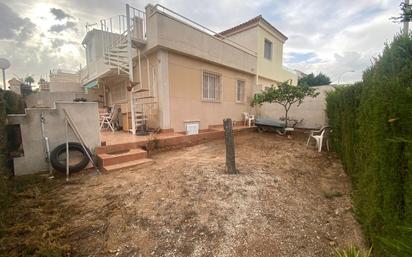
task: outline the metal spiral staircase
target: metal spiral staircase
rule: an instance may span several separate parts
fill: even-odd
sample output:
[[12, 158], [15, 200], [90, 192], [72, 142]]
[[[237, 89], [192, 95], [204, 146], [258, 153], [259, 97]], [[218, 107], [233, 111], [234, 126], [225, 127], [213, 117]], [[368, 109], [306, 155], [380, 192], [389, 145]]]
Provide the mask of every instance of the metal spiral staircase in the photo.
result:
[[[157, 109], [157, 103], [150, 80], [150, 67], [147, 63], [148, 77], [148, 81], [146, 86], [141, 83], [142, 79], [141, 67], [142, 67], [140, 50], [146, 45], [146, 14], [138, 9], [134, 8], [127, 4], [126, 7], [126, 15], [120, 15], [106, 19], [100, 20], [101, 30], [107, 33], [102, 33], [103, 53], [104, 63], [113, 69], [117, 70], [119, 76], [123, 75], [127, 76], [133, 87], [132, 88], [130, 111], [132, 114], [132, 127], [131, 131], [134, 135], [138, 131], [139, 134], [146, 134], [146, 130], [148, 118], [153, 115], [153, 111]], [[134, 64], [133, 57], [137, 57], [139, 72], [139, 81], [135, 83], [133, 71]]]

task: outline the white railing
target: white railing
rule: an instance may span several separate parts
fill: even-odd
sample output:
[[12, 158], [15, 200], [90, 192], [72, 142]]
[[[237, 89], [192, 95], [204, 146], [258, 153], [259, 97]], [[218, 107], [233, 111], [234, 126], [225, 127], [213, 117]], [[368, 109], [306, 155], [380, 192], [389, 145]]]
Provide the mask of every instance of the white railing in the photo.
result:
[[[216, 38], [217, 39], [229, 44], [244, 51], [248, 53], [256, 56], [257, 55], [256, 51], [254, 51], [228, 38], [223, 35], [208, 28], [182, 15], [160, 4], [156, 4], [154, 7], [155, 11], [160, 12], [166, 15], [182, 22], [201, 31], [210, 35]], [[154, 15], [152, 11], [150, 15]]]
[[[103, 51], [103, 55], [108, 52], [114, 47], [120, 44], [127, 42], [127, 35], [128, 31], [127, 24], [127, 15], [118, 15], [110, 18], [100, 20], [101, 30], [107, 33], [102, 33]], [[146, 14], [142, 11], [130, 6], [129, 11], [130, 23], [130, 27], [131, 35], [133, 40], [138, 40], [142, 41], [146, 40]]]
[[126, 42], [127, 26], [127, 21], [126, 16], [122, 15], [119, 15], [105, 19], [100, 20], [101, 30], [102, 31], [101, 35], [102, 49], [103, 53], [102, 55], [104, 59], [105, 54], [110, 52], [113, 47]]
[[132, 37], [133, 39], [143, 41], [147, 39], [146, 30], [146, 13], [142, 11], [131, 6], [129, 6], [129, 14], [131, 18], [131, 25]]
[[96, 78], [100, 75], [108, 71], [109, 70], [109, 66], [104, 63], [104, 58], [100, 58], [90, 63], [83, 68], [79, 71], [80, 75], [80, 80], [81, 84], [84, 84]]
[[[99, 76], [103, 72], [104, 72], [110, 67], [105, 64], [105, 58], [109, 53], [112, 57], [116, 57], [116, 53], [111, 53], [113, 49], [123, 44], [127, 44], [127, 36], [128, 30], [127, 23], [127, 15], [118, 15], [100, 20], [100, 28], [102, 32], [100, 36], [100, 41], [102, 44], [102, 57], [86, 65], [80, 72], [80, 79], [82, 83], [89, 81]], [[146, 14], [142, 11], [130, 6], [129, 10], [130, 24], [130, 28], [132, 40], [138, 40], [142, 42], [146, 40]], [[119, 66], [111, 62], [111, 58], [107, 58], [108, 65]], [[120, 56], [120, 53], [117, 53]]]

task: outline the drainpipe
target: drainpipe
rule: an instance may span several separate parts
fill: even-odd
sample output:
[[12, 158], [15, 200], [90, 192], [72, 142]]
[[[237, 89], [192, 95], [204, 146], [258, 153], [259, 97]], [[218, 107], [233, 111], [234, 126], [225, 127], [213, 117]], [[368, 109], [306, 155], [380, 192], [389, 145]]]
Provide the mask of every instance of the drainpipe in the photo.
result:
[[139, 69], [139, 82], [141, 89], [143, 86], [142, 80], [141, 65], [141, 53], [139, 48], [137, 48], [138, 57]]
[[[130, 8], [129, 4], [126, 4], [126, 13], [127, 33], [127, 48], [128, 52], [129, 70], [129, 82], [132, 87], [133, 77], [133, 67], [132, 46], [131, 32], [130, 15]], [[135, 110], [135, 106], [133, 93], [133, 89], [131, 89], [130, 94], [130, 106], [132, 125], [132, 132], [134, 136], [136, 133], [136, 126], [135, 117], [136, 115]]]
[[48, 137], [46, 136], [45, 129], [45, 125], [46, 119], [45, 121], [44, 113], [42, 113], [40, 114], [41, 128], [42, 136], [44, 141], [46, 153], [46, 161], [48, 162], [49, 170], [49, 176], [52, 177], [53, 169], [51, 164], [50, 155], [50, 147]]
[[[257, 87], [259, 87], [259, 83], [258, 66], [258, 61], [257, 59], [256, 67], [255, 84], [255, 88], [252, 93], [253, 93], [252, 96], [253, 98], [256, 93], [260, 93], [260, 89]], [[258, 114], [258, 109], [256, 108], [259, 108], [255, 106], [254, 108], [253, 106], [253, 113], [256, 117]], [[257, 57], [258, 59], [258, 56]]]

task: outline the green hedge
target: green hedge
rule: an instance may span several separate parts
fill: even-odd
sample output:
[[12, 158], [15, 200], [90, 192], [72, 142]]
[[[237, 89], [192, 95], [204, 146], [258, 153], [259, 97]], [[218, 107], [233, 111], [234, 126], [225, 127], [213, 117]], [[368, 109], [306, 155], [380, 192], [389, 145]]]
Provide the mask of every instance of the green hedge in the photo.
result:
[[354, 187], [353, 199], [356, 213], [364, 229], [367, 239], [373, 244], [376, 256], [412, 256], [412, 103], [412, 37], [397, 36], [391, 44], [386, 46], [382, 54], [369, 69], [364, 72], [363, 81], [352, 86], [339, 88], [327, 96], [327, 113], [330, 125], [333, 129], [332, 145], [340, 157], [347, 171], [353, 179]]
[[6, 164], [9, 154], [10, 143], [14, 140], [10, 133], [11, 131], [6, 128], [6, 122], [7, 114], [18, 113], [24, 113], [24, 102], [22, 97], [11, 91], [5, 91], [0, 89], [0, 236], [2, 233], [3, 223], [5, 222], [4, 217], [4, 213], [10, 204], [10, 199], [9, 191], [7, 185], [6, 176], [11, 174]]
[[4, 91], [0, 90], [0, 175], [6, 171], [6, 164], [7, 150], [7, 146], [6, 123], [6, 104], [3, 95], [4, 95]]
[[13, 144], [14, 138], [15, 140], [14, 130], [6, 128], [6, 122], [7, 114], [19, 114], [24, 113], [24, 101], [22, 97], [11, 91], [5, 91], [0, 89], [0, 172], [6, 172], [6, 162], [8, 157], [8, 153]]

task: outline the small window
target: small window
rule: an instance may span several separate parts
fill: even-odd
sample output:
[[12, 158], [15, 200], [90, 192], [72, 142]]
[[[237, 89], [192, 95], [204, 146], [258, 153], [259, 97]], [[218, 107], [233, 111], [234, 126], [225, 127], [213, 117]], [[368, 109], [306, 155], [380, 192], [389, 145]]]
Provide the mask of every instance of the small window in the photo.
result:
[[203, 85], [202, 96], [204, 100], [216, 101], [220, 101], [221, 86], [220, 83], [220, 76], [216, 74], [205, 72], [203, 74]]
[[236, 102], [241, 103], [243, 103], [245, 100], [245, 81], [239, 80], [237, 80], [236, 85]]
[[271, 60], [272, 58], [272, 42], [266, 39], [265, 38], [264, 45], [264, 56], [266, 59]]

